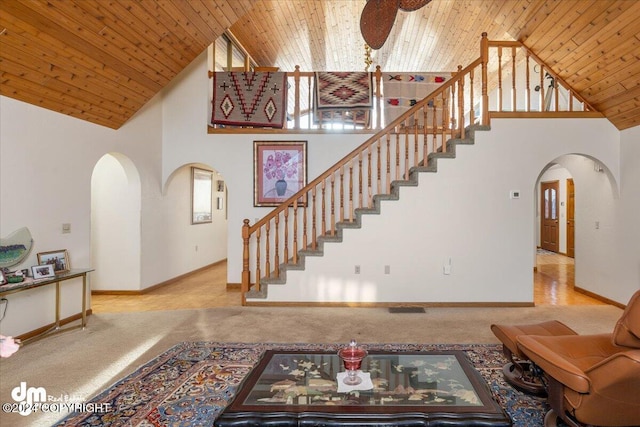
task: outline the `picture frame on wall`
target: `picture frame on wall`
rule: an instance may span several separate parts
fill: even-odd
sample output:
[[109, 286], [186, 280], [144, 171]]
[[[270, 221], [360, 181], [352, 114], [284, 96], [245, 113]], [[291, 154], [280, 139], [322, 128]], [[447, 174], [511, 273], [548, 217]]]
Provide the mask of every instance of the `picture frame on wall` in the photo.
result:
[[213, 200], [213, 171], [192, 167], [191, 192], [191, 198], [192, 202], [191, 209], [191, 224], [198, 224], [211, 223], [213, 214], [212, 202]]
[[[284, 142], [274, 141], [254, 141], [254, 207], [274, 207], [287, 200], [307, 185], [307, 156], [306, 151], [307, 141], [288, 141]], [[302, 197], [297, 204], [302, 207], [306, 204], [306, 198]]]
[[38, 280], [55, 277], [54, 265], [50, 264], [44, 264], [31, 267], [32, 271], [32, 275], [34, 280]]
[[67, 249], [61, 249], [57, 250], [45, 252], [41, 252], [37, 254], [38, 265], [52, 265], [55, 273], [56, 274], [67, 272], [71, 269], [69, 257]]

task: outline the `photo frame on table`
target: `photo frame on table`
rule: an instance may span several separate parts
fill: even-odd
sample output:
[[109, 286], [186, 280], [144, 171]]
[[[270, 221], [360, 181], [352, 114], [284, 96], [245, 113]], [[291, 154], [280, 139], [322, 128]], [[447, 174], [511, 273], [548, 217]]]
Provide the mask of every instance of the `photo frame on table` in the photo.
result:
[[53, 265], [53, 271], [57, 274], [68, 272], [71, 269], [68, 251], [65, 249], [51, 251], [38, 253], [37, 256], [37, 260], [39, 265]]
[[192, 167], [191, 194], [192, 203], [191, 212], [191, 223], [196, 224], [211, 223], [213, 214], [212, 210], [213, 192], [213, 171]]
[[[307, 156], [306, 151], [307, 141], [289, 141], [285, 142], [271, 141], [254, 141], [254, 207], [274, 207], [285, 201], [302, 189], [307, 183]], [[306, 197], [301, 197], [297, 205], [301, 207], [306, 204]]]
[[55, 277], [54, 265], [50, 264], [44, 264], [31, 267], [32, 271], [32, 275], [34, 280], [38, 280], [42, 279]]

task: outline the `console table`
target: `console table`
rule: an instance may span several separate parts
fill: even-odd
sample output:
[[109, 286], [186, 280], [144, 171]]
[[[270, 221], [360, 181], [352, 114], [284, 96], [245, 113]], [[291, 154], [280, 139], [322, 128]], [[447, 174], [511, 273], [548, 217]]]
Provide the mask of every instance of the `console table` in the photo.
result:
[[8, 283], [0, 286], [0, 297], [11, 294], [49, 285], [55, 284], [56, 288], [55, 305], [55, 322], [52, 327], [38, 334], [23, 341], [26, 342], [35, 338], [46, 334], [54, 330], [60, 329], [60, 287], [62, 282], [81, 277], [82, 279], [82, 329], [86, 328], [87, 296], [87, 274], [94, 269], [73, 269], [66, 272], [62, 273], [50, 278], [35, 280], [29, 277], [22, 282], [18, 283]]
[[215, 422], [216, 427], [278, 426], [392, 426], [396, 427], [439, 426], [481, 426], [506, 427], [512, 425], [510, 418], [492, 397], [488, 387], [462, 351], [398, 353], [390, 352], [370, 352], [362, 362], [361, 374], [372, 381], [368, 389], [345, 391], [337, 378], [344, 368], [336, 353], [268, 350], [240, 387], [235, 398]]

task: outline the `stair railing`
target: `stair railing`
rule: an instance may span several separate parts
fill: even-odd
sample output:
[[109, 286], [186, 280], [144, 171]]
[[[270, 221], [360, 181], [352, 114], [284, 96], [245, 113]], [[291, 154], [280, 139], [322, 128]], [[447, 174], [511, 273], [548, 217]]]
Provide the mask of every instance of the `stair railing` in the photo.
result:
[[[357, 226], [357, 212], [375, 209], [375, 196], [392, 194], [392, 184], [408, 180], [411, 169], [427, 165], [429, 156], [435, 153], [441, 155], [450, 152], [450, 138], [465, 138], [465, 127], [474, 124], [489, 125], [490, 106], [495, 105], [499, 112], [504, 111], [503, 67], [511, 65], [512, 96], [511, 101], [514, 113], [521, 104], [515, 94], [517, 87], [518, 65], [516, 48], [524, 48], [521, 44], [514, 42], [490, 42], [483, 32], [480, 57], [465, 68], [458, 67], [458, 71], [440, 87], [363, 143], [253, 225], [245, 218], [242, 228], [243, 252], [241, 293], [243, 306], [246, 302], [247, 292], [260, 296], [262, 284], [282, 282], [281, 272], [283, 264], [288, 269], [298, 267], [300, 254], [308, 255], [319, 252], [324, 241], [338, 238], [338, 227]], [[529, 87], [531, 59], [537, 63], [541, 76], [543, 71], [553, 76], [556, 106], [560, 88], [565, 84], [525, 48], [525, 77]], [[594, 110], [570, 89], [565, 89], [570, 97], [578, 99], [580, 111]], [[524, 104], [526, 113], [531, 113], [535, 106], [529, 96]], [[510, 60], [503, 59], [504, 48], [511, 52]], [[543, 105], [545, 89], [540, 87], [540, 105]], [[573, 108], [573, 99], [568, 105]]]

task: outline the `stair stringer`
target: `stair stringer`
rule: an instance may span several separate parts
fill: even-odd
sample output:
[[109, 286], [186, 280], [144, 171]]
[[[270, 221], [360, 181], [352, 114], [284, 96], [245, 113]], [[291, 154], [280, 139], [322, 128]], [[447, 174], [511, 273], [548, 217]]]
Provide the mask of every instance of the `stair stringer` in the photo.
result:
[[316, 249], [303, 249], [298, 251], [298, 259], [296, 264], [291, 257], [287, 262], [279, 264], [279, 276], [272, 272], [272, 277], [260, 279], [260, 291], [253, 289], [246, 293], [247, 301], [251, 299], [259, 300], [267, 298], [269, 285], [283, 286], [287, 284], [287, 270], [296, 271], [305, 270], [305, 263], [306, 257], [322, 257], [324, 253], [324, 243], [341, 243], [343, 239], [343, 229], [362, 229], [362, 218], [367, 215], [380, 215], [382, 201], [395, 201], [400, 200], [400, 188], [405, 187], [417, 187], [419, 183], [419, 176], [423, 173], [437, 173], [438, 159], [456, 159], [456, 146], [461, 145], [474, 145], [476, 131], [489, 131], [491, 126], [479, 125], [471, 125], [465, 129], [465, 138], [452, 138], [447, 140], [448, 152], [431, 152], [427, 158], [427, 165], [422, 164], [409, 169], [409, 177], [405, 179], [392, 181], [390, 185], [391, 189], [391, 194], [378, 194], [373, 196], [373, 206], [369, 208], [355, 208], [354, 213], [354, 221], [337, 222], [334, 236], [327, 234], [318, 236]]

